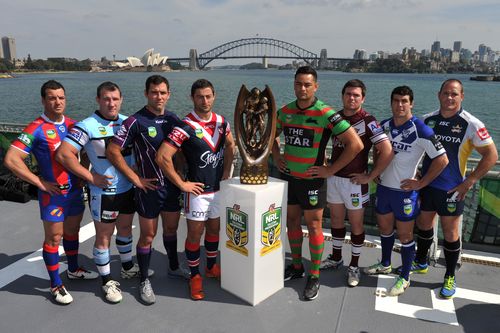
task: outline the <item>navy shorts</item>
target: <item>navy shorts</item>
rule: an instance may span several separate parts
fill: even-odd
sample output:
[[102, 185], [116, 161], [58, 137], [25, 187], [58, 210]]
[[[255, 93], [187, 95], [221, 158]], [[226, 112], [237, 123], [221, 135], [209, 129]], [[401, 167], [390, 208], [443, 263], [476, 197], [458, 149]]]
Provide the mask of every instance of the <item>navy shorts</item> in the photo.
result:
[[136, 191], [132, 188], [126, 192], [118, 194], [112, 194], [106, 195], [102, 193], [93, 194], [91, 190], [89, 192], [89, 206], [93, 220], [105, 223], [114, 223], [118, 217], [119, 214], [133, 214], [135, 211], [134, 195]]
[[412, 221], [417, 217], [420, 211], [418, 200], [418, 191], [406, 191], [398, 190], [380, 185], [377, 185], [376, 198], [376, 212], [382, 215], [390, 213], [393, 213], [395, 217], [398, 221]]
[[429, 211], [436, 212], [440, 216], [459, 216], [463, 214], [465, 204], [465, 200], [459, 201], [456, 200], [456, 194], [452, 193], [448, 194], [447, 191], [438, 189], [428, 186], [420, 190], [421, 210], [424, 211]]
[[151, 219], [158, 217], [161, 211], [172, 212], [178, 212], [181, 208], [181, 192], [177, 187], [170, 183], [166, 183], [165, 185], [159, 185], [155, 191], [149, 190], [147, 192], [137, 189], [135, 194], [137, 211], [140, 216]]
[[41, 220], [45, 221], [54, 222], [63, 222], [68, 217], [73, 216], [77, 216], [83, 213], [85, 208], [83, 200], [83, 192], [82, 188], [76, 187], [64, 194], [58, 195], [50, 195], [49, 193], [38, 190], [38, 196]]
[[326, 205], [327, 184], [325, 178], [311, 179], [299, 179], [282, 174], [282, 179], [288, 181], [288, 205], [299, 205], [304, 210], [308, 210], [323, 209]]

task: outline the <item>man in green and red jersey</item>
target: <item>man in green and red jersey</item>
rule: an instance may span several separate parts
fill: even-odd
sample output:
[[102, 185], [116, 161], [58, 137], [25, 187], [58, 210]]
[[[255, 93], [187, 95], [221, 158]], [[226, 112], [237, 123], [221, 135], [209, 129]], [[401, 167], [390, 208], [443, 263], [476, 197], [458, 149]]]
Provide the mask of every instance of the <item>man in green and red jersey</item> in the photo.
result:
[[[338, 114], [329, 106], [315, 97], [318, 87], [316, 70], [309, 66], [302, 66], [296, 72], [294, 82], [294, 91], [297, 99], [278, 110], [278, 116], [276, 140], [273, 146], [273, 156], [274, 162], [281, 172], [281, 178], [288, 181], [287, 224], [287, 232], [292, 253], [292, 264], [285, 269], [284, 281], [304, 277], [304, 271], [301, 252], [303, 239], [301, 221], [303, 214], [309, 233], [309, 246], [311, 258], [309, 273], [303, 296], [307, 300], [313, 300], [318, 296], [319, 288], [319, 271], [324, 245], [324, 240], [322, 230], [322, 220], [323, 210], [326, 203], [326, 178], [333, 175], [347, 165], [363, 149], [363, 145], [355, 130]], [[345, 145], [345, 150], [331, 165], [325, 166], [325, 151], [327, 143], [332, 135], [336, 135]], [[280, 154], [279, 135], [283, 132], [285, 139], [284, 155]]]

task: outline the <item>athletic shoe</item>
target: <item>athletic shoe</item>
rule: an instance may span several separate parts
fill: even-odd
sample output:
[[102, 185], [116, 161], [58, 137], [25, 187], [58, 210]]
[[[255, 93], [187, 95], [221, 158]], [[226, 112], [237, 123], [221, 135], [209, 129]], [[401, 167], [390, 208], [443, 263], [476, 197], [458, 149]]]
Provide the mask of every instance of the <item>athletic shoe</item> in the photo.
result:
[[352, 287], [356, 287], [359, 283], [360, 279], [360, 271], [359, 267], [354, 267], [350, 266], [347, 271], [347, 282], [348, 286]]
[[[421, 264], [415, 261], [413, 261], [411, 265], [410, 272], [410, 274], [416, 273], [417, 274], [425, 274], [427, 273], [429, 268], [428, 265], [429, 264]], [[401, 273], [402, 267], [401, 265], [400, 267], [396, 268], [396, 273], [399, 274]]]
[[169, 267], [167, 273], [168, 277], [173, 278], [179, 278], [183, 279], [188, 280], [191, 278], [191, 274], [189, 270], [181, 266], [180, 265], [177, 269], [173, 270]]
[[139, 292], [140, 290], [140, 296], [142, 300], [146, 305], [150, 305], [154, 303], [155, 303], [155, 295], [154, 293], [150, 282], [148, 278], [146, 280], [140, 283]]
[[338, 260], [340, 261], [335, 261], [332, 254], [330, 254], [327, 258], [320, 263], [320, 270], [335, 269], [341, 268], [343, 265], [343, 259]]
[[86, 280], [95, 279], [99, 276], [97, 272], [90, 271], [83, 268], [84, 267], [79, 267], [75, 272], [71, 272], [67, 269], [67, 276], [69, 279], [76, 280], [81, 280], [85, 279]]
[[[139, 278], [141, 275], [139, 265], [136, 263], [134, 263], [133, 267], [128, 270], [125, 270], [122, 266], [121, 270], [121, 274], [120, 274], [122, 279], [126, 279]], [[148, 269], [148, 277], [150, 277], [154, 275], [154, 271], [152, 269]]]
[[71, 296], [63, 285], [59, 285], [61, 286], [56, 286], [55, 288], [51, 288], [50, 292], [53, 297], [54, 301], [60, 304], [65, 305], [70, 304], [73, 300], [72, 296]]
[[205, 274], [206, 278], [213, 278], [220, 279], [221, 273], [220, 267], [216, 264], [214, 264], [211, 269], [205, 268]]
[[319, 294], [319, 289], [320, 285], [319, 278], [315, 276], [311, 275], [309, 275], [307, 279], [306, 285], [303, 294], [304, 299], [307, 300], [313, 300], [317, 298]]
[[387, 294], [389, 296], [397, 296], [403, 294], [405, 290], [409, 287], [410, 283], [411, 282], [406, 280], [402, 277], [400, 276], [399, 275], [394, 284]]
[[196, 300], [201, 300], [205, 297], [202, 286], [202, 278], [200, 274], [198, 274], [193, 277], [191, 277], [189, 283], [190, 291], [190, 295], [191, 299]]
[[111, 303], [118, 303], [122, 300], [122, 296], [121, 291], [118, 287], [120, 285], [117, 281], [111, 280], [101, 287], [105, 295], [106, 300]]
[[304, 277], [305, 273], [303, 266], [302, 266], [298, 269], [295, 268], [293, 264], [291, 264], [287, 266], [284, 273], [284, 281], [288, 281], [294, 279], [296, 279]]
[[444, 282], [442, 287], [440, 291], [440, 296], [445, 299], [449, 299], [452, 298], [456, 291], [456, 284], [455, 277], [453, 276], [445, 276]]
[[366, 275], [385, 274], [390, 274], [392, 271], [392, 267], [391, 265], [387, 266], [383, 266], [380, 262], [378, 263], [377, 263], [368, 267], [365, 267], [363, 271]]

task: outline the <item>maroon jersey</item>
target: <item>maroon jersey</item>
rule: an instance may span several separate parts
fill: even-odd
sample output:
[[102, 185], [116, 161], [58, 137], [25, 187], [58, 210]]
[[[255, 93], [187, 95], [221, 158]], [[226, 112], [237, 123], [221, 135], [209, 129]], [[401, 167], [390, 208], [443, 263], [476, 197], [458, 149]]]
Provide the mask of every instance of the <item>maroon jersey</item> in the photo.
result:
[[[349, 175], [353, 173], [363, 173], [367, 171], [368, 165], [368, 155], [372, 145], [375, 145], [385, 140], [389, 139], [375, 118], [363, 109], [362, 109], [351, 116], [346, 116], [343, 109], [339, 112], [344, 119], [348, 121], [355, 130], [361, 139], [364, 145], [363, 150], [346, 166], [335, 174], [335, 176], [349, 178]], [[344, 146], [337, 137], [333, 137], [332, 144], [332, 155], [330, 161], [330, 163], [338, 158], [344, 150]]]

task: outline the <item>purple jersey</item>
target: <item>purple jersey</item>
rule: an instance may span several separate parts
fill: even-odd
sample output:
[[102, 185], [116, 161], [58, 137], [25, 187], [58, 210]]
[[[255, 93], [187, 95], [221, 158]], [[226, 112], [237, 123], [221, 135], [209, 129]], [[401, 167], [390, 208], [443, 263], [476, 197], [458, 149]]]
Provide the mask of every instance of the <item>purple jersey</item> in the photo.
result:
[[166, 140], [167, 143], [179, 149], [182, 148], [183, 152], [188, 164], [188, 178], [190, 181], [203, 183], [205, 193], [218, 191], [220, 186], [220, 182], [223, 173], [224, 151], [226, 137], [230, 132], [230, 127], [225, 118], [212, 112], [211, 120], [205, 121], [200, 119], [195, 112], [192, 112], [183, 119], [183, 126], [175, 127]]
[[157, 151], [168, 133], [170, 133], [174, 126], [178, 125], [180, 121], [176, 114], [166, 110], [163, 115], [157, 116], [145, 107], [128, 118], [123, 122], [121, 127], [114, 137], [112, 142], [124, 149], [132, 143], [137, 166], [140, 176], [144, 178], [156, 178], [162, 186], [169, 182], [155, 161]]

